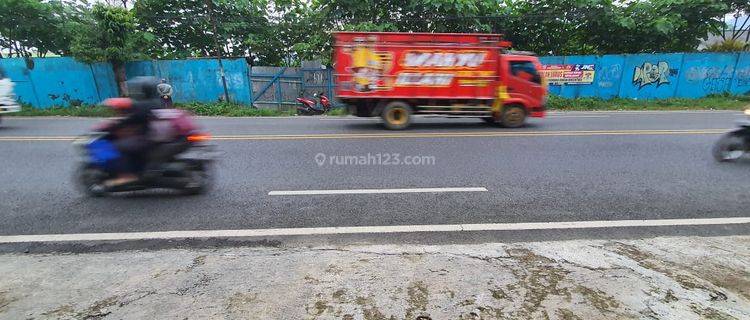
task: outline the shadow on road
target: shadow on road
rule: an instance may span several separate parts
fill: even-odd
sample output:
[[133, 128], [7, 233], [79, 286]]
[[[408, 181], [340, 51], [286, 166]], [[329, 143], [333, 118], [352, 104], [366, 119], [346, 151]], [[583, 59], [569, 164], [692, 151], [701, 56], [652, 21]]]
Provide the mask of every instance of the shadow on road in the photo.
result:
[[[515, 129], [510, 129], [491, 124], [486, 123], [482, 121], [472, 122], [421, 122], [415, 121], [406, 129], [400, 131], [408, 131], [431, 130], [437, 129], [450, 130], [480, 130], [484, 131], [488, 129], [511, 131], [516, 131], [521, 130], [538, 128], [538, 125], [531, 123], [527, 123], [523, 128]], [[399, 132], [397, 131], [391, 131], [384, 129], [383, 125], [379, 123], [349, 123], [345, 125], [347, 129], [358, 130], [380, 130], [388, 132]]]

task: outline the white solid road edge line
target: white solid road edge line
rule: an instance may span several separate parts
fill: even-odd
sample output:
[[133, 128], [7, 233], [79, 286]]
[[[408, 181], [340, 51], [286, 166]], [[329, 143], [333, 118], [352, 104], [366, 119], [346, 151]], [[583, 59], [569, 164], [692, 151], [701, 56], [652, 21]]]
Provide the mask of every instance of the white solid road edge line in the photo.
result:
[[451, 187], [449, 188], [413, 188], [391, 189], [355, 189], [333, 190], [298, 190], [276, 191], [267, 192], [269, 196], [300, 195], [327, 195], [350, 194], [382, 194], [405, 193], [425, 193], [448, 192], [484, 192], [489, 191], [483, 187]]
[[749, 224], [750, 217], [735, 217], [731, 218], [673, 219], [641, 220], [581, 221], [547, 222], [510, 223], [473, 224], [417, 225], [339, 227], [286, 228], [262, 229], [216, 230], [169, 231], [149, 232], [103, 233], [28, 235], [18, 235], [0, 236], [0, 244], [19, 243], [61, 242], [102, 241], [142, 240], [156, 240], [198, 238], [238, 238], [284, 236], [304, 236], [350, 234], [377, 234], [400, 233], [433, 232], [501, 231], [515, 231], [561, 229], [582, 229], [628, 227], [690, 226], [715, 225]]

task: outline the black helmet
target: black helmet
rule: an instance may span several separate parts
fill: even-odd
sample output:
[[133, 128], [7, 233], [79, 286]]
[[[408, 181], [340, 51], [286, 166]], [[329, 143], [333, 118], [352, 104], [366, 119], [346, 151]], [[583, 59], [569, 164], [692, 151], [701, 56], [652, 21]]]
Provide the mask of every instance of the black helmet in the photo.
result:
[[157, 89], [157, 85], [159, 84], [159, 80], [155, 77], [151, 76], [140, 76], [127, 81], [127, 92], [129, 97], [133, 99], [139, 100], [154, 99], [159, 97]]

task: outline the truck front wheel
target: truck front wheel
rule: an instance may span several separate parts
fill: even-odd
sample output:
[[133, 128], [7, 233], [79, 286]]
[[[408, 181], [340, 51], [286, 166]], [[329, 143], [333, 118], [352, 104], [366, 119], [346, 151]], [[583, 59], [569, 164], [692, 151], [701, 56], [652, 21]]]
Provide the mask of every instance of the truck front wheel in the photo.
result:
[[517, 128], [523, 126], [525, 123], [526, 115], [526, 111], [521, 106], [515, 105], [506, 105], [503, 109], [501, 123], [504, 127], [513, 128]]
[[411, 120], [411, 109], [409, 105], [403, 102], [399, 101], [394, 101], [387, 104], [383, 109], [381, 115], [384, 125], [387, 129], [394, 130], [399, 130], [407, 128], [410, 124]]

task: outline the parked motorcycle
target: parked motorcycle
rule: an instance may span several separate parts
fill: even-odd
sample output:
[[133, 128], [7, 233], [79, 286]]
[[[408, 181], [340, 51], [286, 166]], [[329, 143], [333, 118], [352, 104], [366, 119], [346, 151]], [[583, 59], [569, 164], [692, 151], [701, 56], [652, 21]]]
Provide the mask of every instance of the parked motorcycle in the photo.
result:
[[742, 157], [750, 152], [750, 109], [744, 110], [744, 113], [748, 118], [736, 121], [739, 128], [724, 134], [713, 146], [712, 153], [716, 161], [723, 162], [735, 161]]
[[318, 98], [320, 103], [320, 108], [313, 99], [307, 99], [303, 97], [299, 97], [296, 99], [301, 105], [297, 106], [297, 115], [318, 115], [323, 114], [329, 111], [332, 106], [330, 101], [323, 92], [313, 94], [314, 98]]
[[146, 157], [146, 165], [136, 181], [116, 186], [107, 186], [105, 181], [115, 178], [114, 164], [121, 155], [112, 142], [110, 133], [94, 131], [84, 135], [75, 140], [74, 144], [80, 151], [82, 157], [75, 175], [77, 184], [83, 192], [90, 196], [99, 197], [110, 193], [158, 188], [178, 189], [187, 194], [199, 194], [205, 192], [210, 186], [211, 182], [210, 167], [214, 159], [213, 146], [208, 144], [209, 136], [204, 133], [196, 131], [175, 140], [156, 144]]

